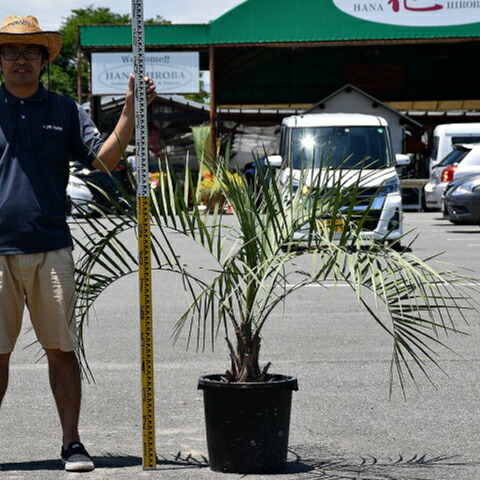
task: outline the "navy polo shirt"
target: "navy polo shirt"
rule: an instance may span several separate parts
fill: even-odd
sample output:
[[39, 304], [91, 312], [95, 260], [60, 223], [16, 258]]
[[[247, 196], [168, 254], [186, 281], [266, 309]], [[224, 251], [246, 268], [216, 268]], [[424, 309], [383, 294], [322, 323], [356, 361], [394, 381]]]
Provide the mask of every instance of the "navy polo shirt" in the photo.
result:
[[69, 160], [77, 160], [87, 167], [90, 167], [103, 142], [97, 129], [85, 111], [72, 99], [47, 91], [42, 85], [36, 94], [26, 99], [19, 99], [11, 95], [2, 84], [0, 88], [0, 254], [23, 254], [49, 251], [72, 246], [72, 240], [66, 219], [67, 206], [66, 189], [69, 173]]

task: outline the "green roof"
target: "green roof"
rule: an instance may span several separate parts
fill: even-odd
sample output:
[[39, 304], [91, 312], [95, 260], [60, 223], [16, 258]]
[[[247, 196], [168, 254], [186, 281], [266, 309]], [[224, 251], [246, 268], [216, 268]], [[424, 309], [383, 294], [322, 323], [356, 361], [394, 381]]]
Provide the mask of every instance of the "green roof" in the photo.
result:
[[[440, 39], [465, 39], [480, 38], [480, 22], [462, 25], [436, 27], [408, 26], [390, 25], [363, 20], [343, 12], [334, 5], [333, 0], [247, 0], [208, 24], [150, 25], [145, 26], [146, 47], [200, 46], [230, 44], [261, 44], [347, 42], [361, 42], [387, 40], [392, 41]], [[81, 48], [89, 50], [100, 48], [115, 48], [131, 46], [131, 27], [127, 25], [93, 25], [79, 27], [80, 36], [79, 41]], [[373, 0], [370, 5], [387, 5], [387, 0]]]
[[[165, 45], [172, 46], [176, 45], [180, 46], [191, 45], [208, 45], [207, 36], [208, 24], [193, 24], [191, 25], [145, 25], [145, 42], [147, 47], [152, 46]], [[79, 39], [80, 47], [86, 49], [125, 47], [131, 47], [132, 41], [131, 25], [89, 25], [89, 26], [79, 26]]]

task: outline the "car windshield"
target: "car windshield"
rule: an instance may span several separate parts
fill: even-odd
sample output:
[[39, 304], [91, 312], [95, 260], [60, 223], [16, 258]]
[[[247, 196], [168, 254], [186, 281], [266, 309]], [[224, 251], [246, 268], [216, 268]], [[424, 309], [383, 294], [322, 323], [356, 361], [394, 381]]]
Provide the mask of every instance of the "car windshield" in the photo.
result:
[[367, 168], [381, 168], [390, 166], [391, 162], [389, 157], [386, 131], [385, 127], [365, 126], [358, 126], [354, 127], [320, 127], [292, 128], [292, 148], [291, 152], [292, 168], [299, 169], [326, 166], [354, 169]]
[[438, 165], [440, 167], [444, 167], [456, 164], [460, 162], [470, 151], [470, 149], [465, 149], [461, 148], [463, 149], [454, 149], [441, 160]]

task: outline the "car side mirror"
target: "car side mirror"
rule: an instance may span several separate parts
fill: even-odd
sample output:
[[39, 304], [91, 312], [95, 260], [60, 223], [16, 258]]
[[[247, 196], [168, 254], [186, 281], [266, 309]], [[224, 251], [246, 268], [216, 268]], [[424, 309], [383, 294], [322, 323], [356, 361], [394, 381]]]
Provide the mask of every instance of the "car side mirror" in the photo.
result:
[[395, 154], [395, 162], [396, 166], [401, 167], [405, 167], [410, 165], [411, 163], [411, 159], [408, 155], [404, 154]]
[[283, 162], [283, 159], [281, 155], [270, 155], [266, 157], [266, 161], [268, 165], [269, 165], [273, 168], [280, 168]]

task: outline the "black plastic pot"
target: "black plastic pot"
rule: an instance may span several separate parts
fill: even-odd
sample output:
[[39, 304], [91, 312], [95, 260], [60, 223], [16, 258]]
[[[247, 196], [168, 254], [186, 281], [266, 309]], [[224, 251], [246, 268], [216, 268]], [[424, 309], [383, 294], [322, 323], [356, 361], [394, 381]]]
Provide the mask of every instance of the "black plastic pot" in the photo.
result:
[[198, 388], [203, 390], [208, 451], [210, 468], [215, 471], [238, 473], [274, 473], [286, 469], [292, 392], [298, 389], [297, 378], [280, 375], [271, 375], [271, 381], [250, 383], [228, 383], [221, 380], [222, 375], [208, 375], [199, 378]]

